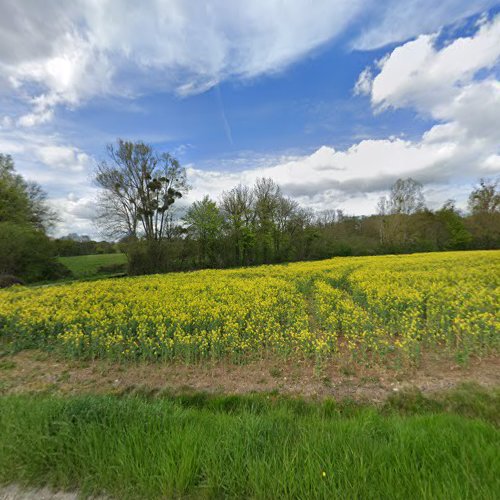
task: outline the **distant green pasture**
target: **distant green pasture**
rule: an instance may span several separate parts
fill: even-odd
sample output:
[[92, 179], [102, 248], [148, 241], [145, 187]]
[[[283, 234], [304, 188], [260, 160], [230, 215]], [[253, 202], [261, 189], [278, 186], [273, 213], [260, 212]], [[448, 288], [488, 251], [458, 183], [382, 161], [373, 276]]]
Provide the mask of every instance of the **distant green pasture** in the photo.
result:
[[109, 254], [87, 255], [80, 256], [60, 257], [59, 261], [69, 269], [77, 279], [84, 279], [119, 274], [121, 270], [111, 270], [101, 269], [104, 267], [126, 264], [126, 256], [122, 253], [113, 253]]

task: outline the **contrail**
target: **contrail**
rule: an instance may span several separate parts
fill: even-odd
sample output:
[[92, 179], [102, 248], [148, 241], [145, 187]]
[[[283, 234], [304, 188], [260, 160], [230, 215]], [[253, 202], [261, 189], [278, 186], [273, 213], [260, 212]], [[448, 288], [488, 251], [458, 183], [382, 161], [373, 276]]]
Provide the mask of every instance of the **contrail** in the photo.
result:
[[226, 136], [230, 144], [233, 145], [233, 141], [231, 128], [227, 119], [221, 94], [220, 87], [218, 84], [215, 87], [216, 93], [220, 108], [221, 115]]

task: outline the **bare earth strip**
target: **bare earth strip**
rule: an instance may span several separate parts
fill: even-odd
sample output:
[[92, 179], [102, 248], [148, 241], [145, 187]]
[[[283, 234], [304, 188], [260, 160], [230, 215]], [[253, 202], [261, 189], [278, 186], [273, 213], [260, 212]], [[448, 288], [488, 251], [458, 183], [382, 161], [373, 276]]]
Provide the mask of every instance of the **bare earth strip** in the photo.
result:
[[[77, 500], [82, 497], [76, 492], [57, 492], [53, 491], [48, 488], [27, 488], [14, 484], [6, 486], [0, 486], [0, 500]], [[107, 497], [90, 497], [90, 500], [105, 500]]]
[[78, 500], [78, 493], [54, 492], [46, 488], [40, 489], [32, 489], [22, 488], [16, 485], [11, 485], [4, 487], [0, 487], [0, 500]]
[[475, 382], [487, 387], [496, 387], [500, 385], [500, 355], [471, 360], [466, 367], [429, 354], [424, 357], [418, 368], [392, 369], [379, 366], [369, 367], [340, 362], [328, 362], [319, 369], [311, 360], [262, 359], [240, 364], [219, 361], [213, 362], [205, 361], [199, 364], [110, 362], [106, 360], [88, 361], [68, 360], [40, 351], [25, 351], [0, 358], [0, 394], [26, 393], [83, 394], [121, 394], [139, 391], [157, 392], [166, 391], [170, 392], [203, 391], [211, 393], [244, 394], [255, 392], [270, 392], [321, 399], [327, 397], [339, 399], [347, 398], [375, 403], [384, 401], [389, 394], [412, 387], [428, 393], [450, 389], [465, 382]]

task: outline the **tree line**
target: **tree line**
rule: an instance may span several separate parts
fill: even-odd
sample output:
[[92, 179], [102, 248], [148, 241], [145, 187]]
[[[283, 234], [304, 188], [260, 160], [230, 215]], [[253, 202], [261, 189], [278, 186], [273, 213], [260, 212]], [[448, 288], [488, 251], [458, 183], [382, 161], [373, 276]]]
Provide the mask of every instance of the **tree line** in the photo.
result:
[[426, 207], [422, 184], [413, 179], [399, 179], [379, 201], [375, 214], [368, 216], [354, 216], [332, 209], [316, 212], [305, 208], [285, 194], [271, 178], [258, 179], [253, 186], [238, 185], [215, 200], [208, 195], [185, 208], [178, 202], [190, 191], [186, 171], [172, 155], [159, 153], [146, 143], [119, 140], [107, 148], [107, 159], [97, 165], [94, 182], [100, 187], [96, 223], [108, 240], [99, 242], [73, 235], [57, 239], [49, 238], [48, 233], [57, 221], [57, 215], [48, 205], [45, 194], [38, 184], [25, 181], [16, 171], [13, 158], [0, 154], [0, 285], [4, 282], [52, 280], [67, 276], [68, 272], [57, 260], [57, 256], [112, 252], [118, 249], [127, 254], [129, 275], [206, 268], [220, 268], [326, 258], [338, 256], [472, 249], [500, 249], [500, 194], [497, 181], [482, 179], [469, 195], [468, 212], [462, 213], [451, 200], [435, 211]]
[[127, 253], [130, 274], [265, 264], [351, 255], [367, 255], [449, 250], [500, 248], [500, 195], [497, 181], [482, 180], [470, 194], [467, 214], [460, 213], [451, 199], [436, 211], [426, 208], [422, 185], [412, 178], [396, 180], [388, 195], [380, 198], [376, 214], [369, 216], [350, 216], [339, 210], [326, 210], [318, 213], [301, 207], [296, 201], [285, 195], [272, 179], [259, 178], [253, 186], [239, 185], [224, 193], [216, 201], [207, 195], [183, 210], [178, 209], [178, 202], [189, 190], [185, 169], [169, 154], [159, 154], [148, 144], [119, 140], [116, 144], [108, 146], [108, 160], [98, 165], [95, 180], [101, 191], [97, 221], [104, 233], [120, 239], [122, 249]]
[[76, 233], [71, 233], [67, 235], [53, 240], [56, 254], [61, 257], [74, 256], [92, 255], [116, 253], [119, 252], [119, 247], [116, 242], [103, 240], [97, 241], [92, 239], [86, 235], [79, 235]]

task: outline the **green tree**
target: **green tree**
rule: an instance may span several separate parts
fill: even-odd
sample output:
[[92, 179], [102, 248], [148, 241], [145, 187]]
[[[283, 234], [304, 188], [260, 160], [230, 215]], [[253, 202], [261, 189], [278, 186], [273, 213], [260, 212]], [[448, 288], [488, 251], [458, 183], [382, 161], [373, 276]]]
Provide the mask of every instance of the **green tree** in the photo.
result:
[[6, 155], [0, 154], [0, 222], [13, 222], [19, 224], [26, 224], [40, 230], [44, 231], [53, 225], [57, 219], [55, 212], [49, 207], [46, 201], [46, 194], [38, 184], [26, 181], [22, 176], [16, 173], [14, 161], [10, 155]]
[[218, 260], [218, 244], [221, 239], [223, 230], [224, 219], [215, 201], [211, 200], [207, 194], [201, 201], [194, 202], [188, 210], [185, 216], [184, 220], [187, 225], [188, 233], [196, 240], [198, 248], [198, 264], [202, 266], [208, 265], [215, 266]]
[[276, 254], [276, 243], [279, 239], [278, 229], [276, 225], [277, 214], [282, 196], [279, 186], [270, 178], [261, 178], [256, 181], [253, 191], [255, 200], [254, 204], [256, 227], [256, 244], [258, 249], [260, 262], [266, 263], [273, 261]]
[[500, 244], [500, 193], [498, 189], [499, 180], [481, 179], [478, 186], [471, 193], [469, 197], [468, 204], [471, 215], [467, 220], [467, 226], [474, 238], [475, 246], [479, 248], [497, 248]]
[[500, 212], [500, 193], [498, 189], [499, 180], [491, 180], [482, 178], [479, 182], [479, 186], [474, 189], [471, 193], [468, 201], [469, 209], [473, 215], [484, 213], [491, 213]]
[[472, 240], [472, 236], [465, 226], [464, 220], [463, 219], [458, 212], [452, 200], [448, 200], [441, 209], [436, 212], [436, 217], [442, 224], [445, 230], [444, 238], [438, 241], [439, 248], [456, 250], [468, 248]]
[[[63, 266], [58, 264], [54, 256], [54, 246], [45, 233], [46, 228], [50, 227], [56, 219], [55, 214], [47, 205], [45, 192], [35, 183], [27, 182], [22, 176], [16, 173], [14, 162], [11, 156], [0, 154], [0, 276], [13, 275], [29, 282], [45, 279], [53, 279], [63, 276], [68, 273]], [[4, 279], [5, 283], [9, 284], [9, 279]]]
[[233, 255], [232, 264], [242, 265], [250, 263], [252, 254], [255, 244], [255, 224], [254, 195], [253, 191], [246, 186], [239, 185], [229, 191], [222, 194], [220, 205], [221, 212], [223, 215]]
[[52, 243], [42, 230], [36, 229], [28, 225], [11, 222], [0, 222], [0, 275], [14, 275], [28, 282], [55, 279], [69, 274], [62, 265], [57, 262], [54, 256], [54, 249]]

